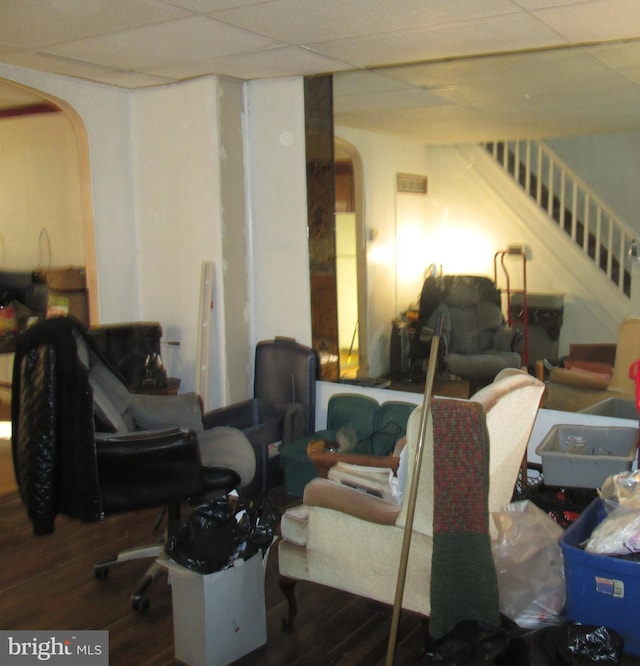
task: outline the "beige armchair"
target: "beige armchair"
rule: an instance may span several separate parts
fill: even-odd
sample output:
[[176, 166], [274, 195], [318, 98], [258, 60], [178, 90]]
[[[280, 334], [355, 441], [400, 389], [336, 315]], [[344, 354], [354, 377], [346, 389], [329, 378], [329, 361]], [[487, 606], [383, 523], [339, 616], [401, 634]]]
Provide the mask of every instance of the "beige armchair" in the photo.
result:
[[[285, 624], [293, 621], [296, 611], [294, 588], [296, 580], [307, 580], [343, 590], [388, 604], [394, 603], [399, 564], [407, 513], [408, 491], [420, 425], [421, 408], [416, 408], [409, 419], [405, 454], [408, 460], [405, 502], [398, 504], [345, 487], [326, 479], [314, 479], [305, 489], [303, 504], [292, 508], [283, 514], [281, 525], [282, 538], [279, 544], [279, 565], [282, 589], [289, 601], [289, 614], [284, 620]], [[489, 512], [497, 511], [510, 502], [544, 387], [543, 383], [520, 370], [506, 369], [499, 373], [494, 382], [479, 391], [467, 402], [480, 403], [469, 412], [478, 415], [477, 431], [488, 436], [489, 459], [487, 508]], [[428, 617], [431, 613], [430, 589], [434, 531], [433, 526], [434, 505], [442, 498], [434, 498], [434, 423], [431, 415], [427, 424], [402, 607]], [[436, 397], [439, 413], [454, 412], [461, 401]], [[482, 470], [461, 466], [459, 476], [461, 485], [472, 475], [482, 474]]]

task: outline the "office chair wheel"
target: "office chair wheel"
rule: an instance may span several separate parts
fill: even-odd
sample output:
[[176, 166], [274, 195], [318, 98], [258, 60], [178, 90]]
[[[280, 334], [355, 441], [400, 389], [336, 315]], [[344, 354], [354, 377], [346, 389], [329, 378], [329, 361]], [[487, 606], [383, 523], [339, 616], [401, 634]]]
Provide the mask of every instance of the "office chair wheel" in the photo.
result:
[[103, 580], [107, 580], [109, 573], [109, 567], [102, 565], [94, 565], [94, 574], [96, 579]]
[[145, 576], [134, 591], [131, 597], [132, 608], [139, 613], [144, 613], [148, 611], [150, 603], [147, 593], [154, 579], [152, 575], [145, 575]]
[[139, 613], [145, 613], [149, 610], [150, 604], [149, 598], [145, 596], [141, 597], [135, 597], [135, 595], [132, 599], [132, 606], [133, 610]]

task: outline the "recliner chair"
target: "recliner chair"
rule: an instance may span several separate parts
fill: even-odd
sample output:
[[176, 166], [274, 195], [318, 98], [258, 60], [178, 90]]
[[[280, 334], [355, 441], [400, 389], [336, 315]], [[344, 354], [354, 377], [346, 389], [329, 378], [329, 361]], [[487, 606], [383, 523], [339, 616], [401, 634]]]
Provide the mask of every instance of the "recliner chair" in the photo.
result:
[[[52, 532], [57, 513], [88, 521], [99, 521], [110, 513], [164, 505], [168, 516], [167, 537], [178, 527], [182, 503], [213, 493], [225, 493], [251, 482], [255, 472], [255, 457], [251, 445], [240, 431], [229, 428], [204, 429], [201, 403], [197, 395], [159, 396], [133, 394], [97, 351], [83, 326], [70, 317], [43, 320], [27, 330], [18, 340], [14, 364], [12, 390], [12, 449], [17, 482], [36, 536]], [[125, 552], [96, 565], [96, 576], [104, 578], [112, 564], [144, 557], [163, 557], [164, 543]], [[150, 585], [163, 568], [154, 562], [132, 594], [133, 609], [145, 611], [149, 604], [147, 593]]]
[[522, 364], [521, 357], [515, 350], [521, 332], [507, 327], [501, 309], [501, 296], [493, 281], [488, 277], [471, 275], [439, 275], [426, 278], [421, 294], [419, 314], [409, 356], [414, 369], [421, 370], [420, 366], [429, 355], [431, 339], [437, 316], [442, 315], [443, 325], [439, 351], [441, 371], [469, 380], [471, 393], [491, 382], [500, 371], [506, 368], [520, 368]]

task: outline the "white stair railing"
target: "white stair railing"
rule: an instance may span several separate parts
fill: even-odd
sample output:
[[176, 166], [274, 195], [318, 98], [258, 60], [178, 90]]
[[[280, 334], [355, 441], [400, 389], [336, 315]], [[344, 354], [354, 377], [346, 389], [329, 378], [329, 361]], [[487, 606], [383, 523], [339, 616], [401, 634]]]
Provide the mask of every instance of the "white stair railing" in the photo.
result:
[[627, 297], [630, 293], [630, 260], [628, 256], [628, 249], [636, 234], [630, 226], [616, 216], [601, 198], [551, 150], [543, 142], [532, 140], [515, 140], [486, 143], [482, 144], [502, 167], [548, 215], [582, 250], [616, 286]]

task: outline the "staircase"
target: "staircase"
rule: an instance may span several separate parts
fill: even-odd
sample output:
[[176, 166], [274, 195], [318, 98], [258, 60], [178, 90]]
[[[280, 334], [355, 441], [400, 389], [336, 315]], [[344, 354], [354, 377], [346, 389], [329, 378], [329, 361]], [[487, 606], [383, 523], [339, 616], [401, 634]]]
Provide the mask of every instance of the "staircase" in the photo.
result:
[[532, 140], [515, 140], [513, 141], [482, 143], [484, 147], [508, 174], [514, 179], [548, 216], [555, 223], [568, 235], [622, 293], [629, 298], [631, 286], [630, 262], [627, 251], [635, 237], [634, 230], [616, 216], [597, 195], [554, 153], [541, 142]]

